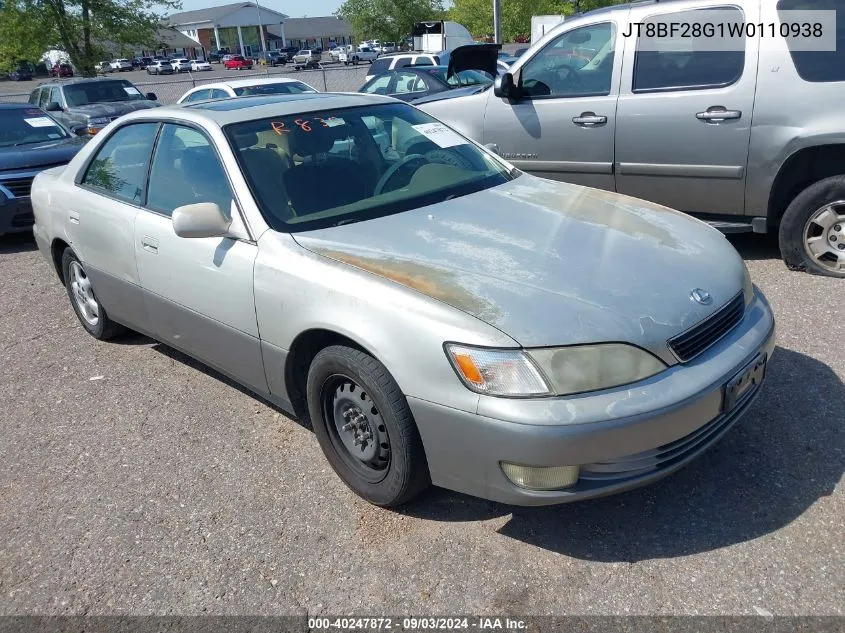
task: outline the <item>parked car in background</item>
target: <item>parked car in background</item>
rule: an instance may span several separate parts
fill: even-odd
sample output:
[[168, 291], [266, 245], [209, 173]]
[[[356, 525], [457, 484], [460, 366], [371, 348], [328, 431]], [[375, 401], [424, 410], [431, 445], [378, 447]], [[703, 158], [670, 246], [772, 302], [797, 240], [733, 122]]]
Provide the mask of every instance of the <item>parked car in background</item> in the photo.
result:
[[475, 70], [465, 70], [448, 75], [448, 68], [444, 66], [431, 66], [415, 67], [411, 66], [385, 72], [365, 83], [357, 92], [363, 93], [385, 95], [409, 102], [449, 92], [455, 93], [454, 96], [473, 93], [490, 85], [493, 80], [489, 75]]
[[212, 71], [213, 69], [211, 65], [208, 61], [196, 60], [192, 60], [190, 63], [190, 70], [194, 72]]
[[295, 70], [297, 70], [320, 67], [319, 66], [321, 59], [321, 55], [315, 54], [311, 49], [302, 49], [293, 56], [292, 62]]
[[209, 53], [206, 57], [206, 58], [208, 62], [213, 64], [217, 63], [221, 63], [222, 59], [222, 55], [220, 55], [216, 53]]
[[222, 99], [234, 97], [279, 94], [297, 94], [318, 92], [315, 88], [303, 82], [294, 79], [278, 78], [266, 78], [244, 79], [203, 84], [189, 90], [177, 100], [177, 104], [209, 100]]
[[252, 60], [240, 55], [233, 55], [224, 61], [224, 67], [228, 70], [234, 69], [239, 70], [246, 69], [250, 69], [254, 66]]
[[151, 93], [143, 94], [130, 82], [124, 79], [110, 78], [96, 78], [90, 79], [76, 78], [67, 81], [57, 82], [48, 82], [41, 85], [30, 93], [29, 103], [42, 108], [70, 129], [84, 128], [91, 135], [95, 134], [109, 123], [124, 114], [137, 110], [158, 107], [156, 94]]
[[73, 77], [74, 75], [72, 66], [68, 63], [62, 62], [53, 65], [50, 69], [50, 76], [55, 77]]
[[100, 74], [106, 74], [114, 72], [110, 61], [99, 61], [95, 66], [95, 71]]
[[176, 71], [170, 61], [161, 59], [153, 61], [153, 63], [147, 66], [146, 70], [148, 74], [160, 75], [165, 74], [174, 74]]
[[8, 76], [11, 81], [28, 81], [32, 80], [33, 76], [31, 71], [27, 68], [22, 67], [14, 70], [9, 73]]
[[322, 55], [324, 49], [320, 46], [316, 46], [311, 49], [311, 50], [313, 54], [318, 55]]
[[30, 201], [30, 187], [35, 176], [44, 169], [66, 164], [84, 144], [86, 139], [75, 136], [54, 118], [33, 105], [16, 103], [12, 104], [0, 104], [0, 234], [30, 231], [33, 223], [33, 217]]
[[285, 65], [287, 62], [287, 54], [277, 51], [263, 51], [258, 53], [254, 57], [254, 61], [257, 63], [262, 63], [274, 67], [281, 65]]
[[[548, 506], [632, 489], [670, 475], [708, 450], [753, 407], [775, 347], [775, 321], [767, 300], [754, 286], [739, 254], [723, 235], [691, 217], [642, 200], [530, 176], [417, 108], [385, 97], [320, 93], [272, 101], [248, 96], [234, 109], [211, 103], [130, 114], [84, 148], [68, 168], [40, 172], [32, 187], [35, 244], [66, 287], [69, 301], [84, 330], [96, 339], [110, 339], [130, 327], [216, 368], [298, 419], [308, 419], [331, 468], [352, 491], [374, 504], [390, 507], [406, 502], [433, 484], [507, 504]], [[394, 144], [386, 154], [378, 150], [373, 135], [390, 128]], [[726, 482], [699, 476], [696, 483], [716, 490]]]
[[377, 58], [368, 69], [365, 81], [369, 81], [375, 76], [387, 71], [409, 66], [438, 65], [440, 61], [438, 56], [434, 54], [424, 53], [400, 53]]
[[119, 58], [111, 61], [110, 66], [112, 70], [120, 72], [131, 71], [133, 68], [132, 63], [128, 59], [124, 58]]
[[[547, 177], [593, 186], [653, 201], [700, 217], [726, 232], [777, 232], [783, 258], [789, 268], [842, 278], [845, 274], [845, 127], [838, 101], [845, 97], [845, 31], [840, 20], [835, 51], [794, 51], [784, 38], [762, 47], [757, 40], [744, 42], [744, 50], [713, 50], [704, 36], [683, 38], [683, 48], [671, 37], [646, 47], [623, 36], [629, 24], [706, 23], [716, 7], [726, 19], [756, 23], [779, 23], [779, 11], [805, 8], [800, 0], [759, 3], [755, 0], [739, 0], [731, 8], [712, 0], [691, 6], [686, 3], [631, 3], [566, 19], [546, 35], [546, 45], [531, 47], [498, 82], [495, 90], [438, 103], [423, 104], [423, 108], [477, 140], [497, 144], [505, 157], [513, 157], [516, 166]], [[840, 3], [827, 0], [812, 7], [835, 9]]]
[[359, 46], [356, 50], [353, 46], [353, 50], [342, 50], [337, 60], [347, 65], [357, 65], [362, 62], [373, 63], [379, 56], [378, 48], [371, 48], [363, 46]]
[[390, 54], [396, 52], [396, 44], [393, 42], [386, 42], [378, 48], [378, 52], [383, 55], [384, 54]]
[[171, 59], [171, 65], [173, 69], [176, 73], [190, 71], [192, 68], [192, 62], [188, 58], [181, 57]]

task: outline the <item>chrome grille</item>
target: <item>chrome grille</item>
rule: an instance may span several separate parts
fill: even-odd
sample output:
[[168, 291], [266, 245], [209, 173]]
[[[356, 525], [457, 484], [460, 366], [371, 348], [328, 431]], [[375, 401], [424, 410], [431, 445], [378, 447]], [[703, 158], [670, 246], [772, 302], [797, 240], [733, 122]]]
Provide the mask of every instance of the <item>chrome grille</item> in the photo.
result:
[[741, 291], [737, 296], [706, 319], [685, 332], [668, 340], [669, 347], [681, 362], [689, 361], [704, 351], [720, 339], [742, 320], [745, 307], [744, 296]]
[[0, 186], [8, 190], [15, 198], [29, 197], [34, 176], [26, 176], [24, 177], [15, 177], [6, 179], [0, 178]]

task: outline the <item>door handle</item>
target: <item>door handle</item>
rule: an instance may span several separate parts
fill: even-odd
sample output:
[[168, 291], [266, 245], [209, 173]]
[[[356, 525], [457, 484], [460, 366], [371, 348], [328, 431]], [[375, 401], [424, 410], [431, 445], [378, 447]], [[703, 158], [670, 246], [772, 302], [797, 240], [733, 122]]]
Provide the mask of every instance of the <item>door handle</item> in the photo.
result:
[[573, 117], [572, 120], [576, 125], [589, 126], [602, 125], [607, 123], [607, 116], [597, 115], [593, 112], [584, 112], [579, 116]]
[[70, 211], [69, 214], [69, 220], [70, 222], [75, 224], [79, 224], [80, 220], [79, 212], [75, 211]]
[[158, 253], [158, 247], [159, 243], [157, 239], [147, 236], [143, 236], [141, 239], [141, 244], [144, 249], [150, 252], [154, 253]]
[[702, 112], [696, 113], [696, 118], [706, 122], [717, 122], [730, 119], [737, 119], [741, 118], [742, 112], [737, 110], [728, 110], [722, 106], [713, 106]]

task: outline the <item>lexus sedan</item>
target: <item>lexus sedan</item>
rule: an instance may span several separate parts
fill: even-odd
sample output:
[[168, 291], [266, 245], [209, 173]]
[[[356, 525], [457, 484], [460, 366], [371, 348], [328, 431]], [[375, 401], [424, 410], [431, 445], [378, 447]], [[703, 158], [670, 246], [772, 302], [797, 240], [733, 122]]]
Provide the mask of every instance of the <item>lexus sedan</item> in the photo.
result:
[[502, 502], [530, 505], [561, 503], [630, 489], [672, 473], [713, 445], [748, 410], [759, 391], [774, 344], [774, 319], [766, 299], [752, 284], [741, 258], [721, 233], [696, 219], [649, 202], [528, 175], [413, 106], [386, 97], [356, 94], [307, 93], [236, 98], [135, 112], [113, 122], [67, 165], [38, 174], [32, 190], [37, 247], [58, 273], [82, 327], [99, 340], [134, 329], [199, 359], [310, 424], [331, 467], [352, 490], [376, 505], [393, 506], [407, 501], [432, 484]]

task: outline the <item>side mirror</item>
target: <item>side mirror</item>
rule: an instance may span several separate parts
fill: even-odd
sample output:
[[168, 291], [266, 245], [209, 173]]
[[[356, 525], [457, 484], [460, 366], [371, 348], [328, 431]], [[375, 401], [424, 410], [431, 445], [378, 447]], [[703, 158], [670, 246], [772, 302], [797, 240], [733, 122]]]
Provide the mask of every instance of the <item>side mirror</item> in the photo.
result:
[[145, 94], [146, 98], [147, 99], [153, 101], [158, 101], [157, 96], [155, 93], [149, 92]]
[[172, 223], [174, 231], [179, 237], [188, 238], [225, 237], [228, 233], [231, 222], [224, 214], [218, 205], [214, 203], [197, 203], [182, 206], [175, 209], [172, 214]]
[[517, 88], [514, 82], [513, 76], [510, 72], [506, 72], [494, 78], [494, 95], [500, 98], [515, 99], [519, 97]]
[[61, 111], [62, 109], [59, 103], [55, 102], [56, 101], [51, 101], [46, 105], [45, 110], [49, 112], [52, 112]]

